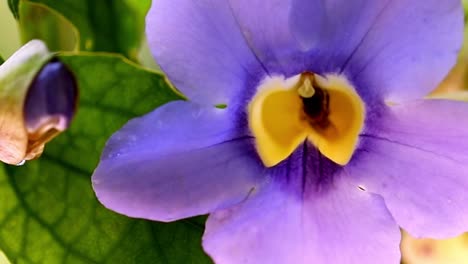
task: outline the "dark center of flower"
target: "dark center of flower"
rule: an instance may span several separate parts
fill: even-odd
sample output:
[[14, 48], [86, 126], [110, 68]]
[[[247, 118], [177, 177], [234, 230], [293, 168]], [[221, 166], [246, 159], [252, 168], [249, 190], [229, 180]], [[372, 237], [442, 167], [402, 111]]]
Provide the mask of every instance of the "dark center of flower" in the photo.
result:
[[312, 97], [308, 98], [301, 97], [304, 107], [304, 111], [307, 115], [312, 126], [326, 127], [329, 123], [328, 119], [329, 111], [329, 97], [328, 93], [321, 89], [314, 86], [315, 90], [315, 94]]
[[310, 86], [311, 92], [307, 93], [300, 93], [300, 97], [302, 101], [303, 105], [303, 110], [306, 115], [309, 122], [311, 126], [320, 128], [325, 129], [330, 123], [328, 117], [330, 113], [330, 101], [329, 94], [324, 89], [320, 88], [312, 74], [303, 74], [299, 85], [303, 87]]

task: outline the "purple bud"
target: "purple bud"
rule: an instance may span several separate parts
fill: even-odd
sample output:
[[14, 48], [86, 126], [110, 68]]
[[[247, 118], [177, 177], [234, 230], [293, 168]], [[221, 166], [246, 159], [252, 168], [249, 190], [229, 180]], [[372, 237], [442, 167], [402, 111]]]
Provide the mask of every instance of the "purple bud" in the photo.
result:
[[41, 125], [43, 119], [47, 119], [51, 116], [60, 116], [64, 119], [63, 128], [67, 128], [75, 112], [78, 92], [76, 80], [73, 74], [64, 64], [57, 60], [53, 60], [44, 66], [33, 81], [26, 96], [24, 108], [24, 113], [27, 127], [33, 129]]
[[76, 109], [78, 94], [78, 89], [76, 80], [72, 72], [61, 62], [55, 59], [44, 66], [32, 82], [25, 99], [24, 112], [25, 125], [29, 136], [28, 150], [26, 159], [34, 158], [40, 155], [45, 144], [58, 134], [68, 128], [71, 121], [74, 116]]

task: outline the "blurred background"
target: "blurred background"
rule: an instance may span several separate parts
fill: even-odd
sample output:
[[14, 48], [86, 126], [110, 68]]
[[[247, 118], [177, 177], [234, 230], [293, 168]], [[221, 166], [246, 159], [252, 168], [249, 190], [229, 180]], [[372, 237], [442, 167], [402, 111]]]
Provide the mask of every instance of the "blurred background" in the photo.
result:
[[17, 27], [16, 22], [8, 7], [7, 1], [0, 1], [0, 37], [1, 41], [0, 42], [0, 56], [4, 58], [9, 57], [20, 45], [20, 39]]
[[[401, 246], [403, 257], [403, 263], [408, 264], [468, 264], [468, 234], [442, 241], [427, 239], [417, 239], [412, 237], [403, 231], [403, 239]], [[440, 86], [434, 93], [434, 95], [441, 96], [446, 96], [449, 94], [457, 93], [457, 97], [468, 100], [468, 95], [464, 91], [468, 89], [468, 45], [468, 41], [465, 41], [465, 46], [460, 55], [458, 63]], [[0, 56], [7, 59], [14, 51], [20, 47], [21, 39], [16, 22], [8, 7], [7, 1], [0, 1]], [[154, 68], [155, 64], [151, 57], [148, 53], [148, 49], [144, 46], [139, 55], [140, 59], [145, 66]], [[4, 264], [8, 263], [5, 256], [0, 252], [0, 264]], [[468, 0], [464, 0], [465, 8], [468, 7]]]

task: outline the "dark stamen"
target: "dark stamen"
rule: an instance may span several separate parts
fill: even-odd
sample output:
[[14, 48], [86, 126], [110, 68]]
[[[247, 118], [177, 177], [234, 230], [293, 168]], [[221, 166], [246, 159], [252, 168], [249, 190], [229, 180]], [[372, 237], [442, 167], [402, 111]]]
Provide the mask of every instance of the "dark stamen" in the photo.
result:
[[328, 93], [324, 90], [318, 87], [318, 85], [313, 81], [313, 87], [315, 91], [314, 95], [309, 98], [301, 97], [303, 104], [304, 112], [308, 115], [308, 119], [312, 126], [318, 126], [325, 129], [329, 124], [328, 115], [329, 117], [329, 97]]

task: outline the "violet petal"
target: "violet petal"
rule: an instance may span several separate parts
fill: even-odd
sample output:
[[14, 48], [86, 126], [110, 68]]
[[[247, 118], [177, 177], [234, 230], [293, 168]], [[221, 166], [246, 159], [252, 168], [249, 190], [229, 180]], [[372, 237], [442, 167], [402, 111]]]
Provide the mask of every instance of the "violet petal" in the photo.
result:
[[246, 201], [233, 208], [213, 213], [209, 216], [203, 240], [203, 247], [216, 263], [230, 264], [245, 263], [268, 263], [272, 264], [293, 263], [301, 264], [312, 263], [330, 263], [373, 264], [377, 260], [381, 263], [389, 264], [398, 263], [400, 258], [399, 246], [400, 240], [400, 232], [398, 227], [387, 210], [381, 198], [363, 191], [348, 183], [342, 178], [336, 178], [333, 189], [302, 200], [284, 191], [278, 183], [273, 181], [256, 190]]
[[361, 137], [361, 146], [351, 163], [345, 169], [357, 185], [361, 185], [370, 192], [382, 195], [387, 206], [398, 224], [414, 236], [423, 237], [444, 238], [457, 235], [467, 230], [468, 226], [468, 159], [468, 142], [466, 138], [468, 134], [468, 104], [463, 102], [439, 100], [424, 100], [390, 107], [389, 110], [381, 115], [380, 122], [369, 128]]
[[26, 127], [30, 130], [34, 130], [42, 125], [49, 117], [56, 116], [61, 117], [63, 121], [59, 129], [63, 130], [68, 127], [75, 113], [78, 94], [77, 82], [72, 72], [60, 61], [55, 60], [46, 64], [40, 71], [33, 81], [26, 96], [24, 107], [24, 112]]
[[362, 43], [350, 59], [345, 70], [361, 89], [377, 92], [377, 90], [386, 101], [398, 102], [425, 97], [442, 81], [456, 62], [463, 42], [464, 14], [460, 0], [412, 0], [411, 2], [400, 0], [390, 2], [380, 14], [362, 41]]
[[[295, 56], [300, 52], [300, 48], [293, 34], [289, 24], [291, 6], [294, 1], [290, 0], [225, 0], [230, 6], [240, 28], [244, 35], [245, 39], [257, 58], [271, 75], [276, 74], [282, 74], [288, 76], [292, 73], [292, 68], [296, 69], [302, 65], [296, 60]], [[312, 20], [310, 26], [313, 26]], [[293, 74], [298, 74], [298, 71]]]
[[156, 60], [174, 85], [185, 95], [193, 101], [212, 105], [227, 104], [246, 86], [246, 82], [253, 78], [252, 74], [258, 74], [261, 78], [265, 73], [245, 39], [232, 13], [227, 1], [211, 0], [198, 1], [188, 0], [154, 0], [146, 21], [146, 31], [150, 48]]
[[99, 200], [107, 207], [115, 211], [129, 216], [162, 221], [169, 221], [207, 213], [236, 204], [244, 199], [262, 178], [262, 166], [253, 148], [252, 139], [240, 133], [228, 109], [218, 109], [214, 107], [205, 107], [189, 102], [178, 101], [167, 104], [144, 116], [131, 121], [113, 136], [108, 142], [100, 163], [93, 175], [93, 186]]

